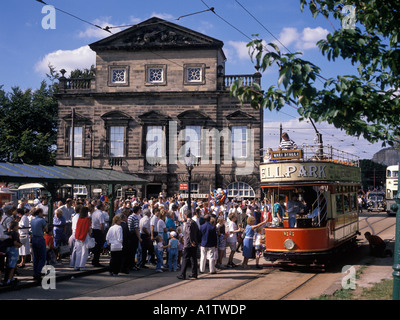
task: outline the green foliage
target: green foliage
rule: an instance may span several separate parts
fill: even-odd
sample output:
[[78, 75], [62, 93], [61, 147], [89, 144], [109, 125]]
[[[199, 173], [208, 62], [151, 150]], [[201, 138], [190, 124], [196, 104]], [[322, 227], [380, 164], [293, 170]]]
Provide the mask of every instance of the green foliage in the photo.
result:
[[340, 58], [348, 60], [357, 67], [358, 75], [339, 75], [334, 78], [326, 79], [321, 76], [319, 68], [310, 62], [301, 59], [301, 53], [281, 53], [278, 47], [270, 42], [266, 48], [259, 38], [248, 43], [251, 59], [263, 71], [275, 65], [279, 67], [277, 86], [271, 86], [264, 91], [254, 88], [243, 87], [239, 80], [231, 86], [231, 94], [239, 98], [242, 102], [251, 102], [252, 106], [279, 110], [286, 104], [296, 105], [301, 118], [311, 118], [316, 121], [327, 121], [351, 135], [362, 136], [371, 142], [381, 140], [392, 144], [396, 136], [400, 136], [399, 116], [400, 112], [399, 90], [400, 86], [400, 50], [398, 40], [400, 29], [400, 21], [398, 11], [400, 0], [380, 1], [365, 1], [300, 0], [301, 9], [308, 7], [315, 18], [321, 13], [328, 19], [334, 19], [339, 22], [343, 18], [342, 9], [344, 5], [354, 6], [358, 26], [354, 29], [346, 29], [340, 28], [318, 43], [321, 52], [328, 60], [335, 61]]
[[35, 91], [29, 89], [24, 91], [17, 87], [12, 88], [11, 92], [7, 94], [2, 90], [0, 90], [0, 159], [4, 161], [49, 164], [50, 165], [55, 163], [55, 154], [57, 115], [57, 109], [58, 105], [53, 95], [52, 89], [43, 81], [39, 89]]

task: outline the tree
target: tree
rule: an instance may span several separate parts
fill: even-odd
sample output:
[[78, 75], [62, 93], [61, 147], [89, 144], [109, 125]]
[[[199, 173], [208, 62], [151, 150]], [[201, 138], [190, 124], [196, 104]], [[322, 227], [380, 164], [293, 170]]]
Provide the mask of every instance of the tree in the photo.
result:
[[[282, 87], [271, 86], [264, 92], [257, 84], [250, 88], [243, 87], [241, 81], [237, 81], [231, 88], [231, 93], [242, 101], [250, 101], [253, 107], [258, 108], [280, 109], [286, 104], [294, 104], [298, 106], [298, 111], [302, 118], [311, 118], [317, 121], [325, 121], [345, 130], [347, 134], [358, 136], [362, 135], [371, 142], [382, 140], [391, 144], [400, 136], [399, 116], [400, 112], [399, 92], [400, 80], [400, 50], [399, 43], [400, 21], [400, 0], [349, 1], [319, 0], [300, 0], [301, 11], [307, 6], [315, 17], [321, 14], [328, 19], [343, 20], [342, 10], [346, 13], [350, 7], [357, 20], [357, 25], [346, 25], [317, 43], [321, 51], [329, 60], [348, 59], [357, 69], [358, 75], [339, 75], [335, 78], [325, 79], [320, 73], [320, 68], [310, 62], [300, 59], [300, 53], [282, 53], [276, 45], [270, 43], [267, 49], [259, 38], [248, 43], [252, 59], [263, 70], [276, 64], [279, 68], [278, 85]], [[398, 207], [396, 223], [396, 239], [394, 265], [393, 299], [400, 300], [400, 192], [396, 197]], [[318, 88], [317, 81], [322, 81], [322, 88]]]
[[7, 95], [2, 89], [0, 92], [0, 106], [1, 110], [0, 123], [0, 158], [4, 161], [32, 163], [38, 163], [50, 165], [55, 163], [55, 155], [57, 116], [58, 105], [51, 88], [43, 81], [39, 89], [35, 91], [29, 89], [24, 91], [17, 87], [13, 87], [11, 92]]
[[301, 10], [308, 6], [314, 17], [321, 14], [328, 19], [342, 20], [343, 16], [342, 11], [346, 5], [354, 9], [357, 25], [353, 28], [341, 28], [317, 43], [322, 53], [329, 60], [335, 61], [340, 58], [350, 60], [353, 65], [357, 67], [358, 75], [339, 75], [335, 78], [326, 79], [321, 75], [319, 67], [310, 62], [300, 58], [301, 53], [282, 53], [277, 45], [270, 43], [267, 48], [260, 39], [253, 40], [248, 45], [252, 60], [263, 71], [276, 64], [279, 69], [278, 86], [271, 86], [263, 92], [257, 84], [250, 88], [243, 87], [240, 80], [231, 86], [231, 93], [243, 102], [250, 101], [253, 107], [258, 108], [280, 109], [287, 104], [297, 105], [301, 119], [310, 118], [317, 121], [326, 121], [350, 135], [362, 136], [371, 142], [381, 140], [392, 144], [395, 137], [400, 135], [399, 117], [400, 113], [400, 103], [398, 98], [400, 82], [400, 51], [398, 39], [400, 30], [399, 8], [400, 0], [353, 1], [313, 0], [300, 0]]

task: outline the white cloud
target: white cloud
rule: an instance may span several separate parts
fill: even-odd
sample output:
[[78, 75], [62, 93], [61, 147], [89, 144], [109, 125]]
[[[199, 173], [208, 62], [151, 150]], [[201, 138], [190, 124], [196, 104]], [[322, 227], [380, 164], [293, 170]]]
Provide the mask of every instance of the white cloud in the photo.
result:
[[274, 41], [275, 44], [280, 45], [280, 44], [281, 43], [286, 46], [290, 46], [293, 42], [297, 41], [300, 37], [298, 30], [296, 28], [292, 28], [288, 27], [287, 28], [283, 28], [283, 29], [279, 36], [279, 39], [280, 43], [277, 41]]
[[[241, 61], [241, 59], [245, 59], [249, 60], [249, 56], [248, 47], [246, 47], [247, 43], [248, 42], [238, 41], [229, 41], [228, 40], [227, 45], [233, 49], [228, 51], [232, 54], [232, 52], [234, 53], [235, 57], [239, 58]], [[234, 57], [230, 57], [233, 59], [234, 59]]]
[[329, 31], [321, 27], [314, 28], [314, 29], [307, 27], [303, 30], [301, 39], [300, 48], [305, 49], [303, 50], [314, 48], [316, 47], [316, 43], [320, 40], [326, 38], [326, 37], [329, 32]]
[[58, 50], [47, 54], [46, 56], [36, 63], [35, 67], [35, 71], [43, 75], [49, 72], [49, 64], [55, 67], [56, 70], [64, 69], [67, 71], [67, 75], [73, 70], [78, 69], [90, 68], [91, 65], [95, 65], [96, 61], [96, 56], [95, 52], [91, 50], [89, 46], [84, 46], [74, 50]]
[[293, 45], [296, 50], [306, 50], [316, 48], [317, 46], [316, 44], [319, 40], [324, 39], [329, 32], [328, 30], [321, 27], [312, 28], [306, 27], [300, 32], [297, 28], [287, 27], [282, 29], [282, 31], [279, 35], [279, 41], [275, 41], [273, 42], [281, 47], [281, 43], [287, 47]]

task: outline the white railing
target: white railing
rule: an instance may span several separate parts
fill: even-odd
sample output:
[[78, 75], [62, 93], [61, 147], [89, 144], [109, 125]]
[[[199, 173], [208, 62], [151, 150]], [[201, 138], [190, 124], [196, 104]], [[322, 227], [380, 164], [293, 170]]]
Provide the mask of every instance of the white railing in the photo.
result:
[[[300, 149], [302, 150], [302, 159], [282, 160], [283, 161], [318, 161], [331, 162], [346, 165], [359, 167], [359, 157], [353, 154], [340, 150], [329, 145], [322, 146], [320, 145], [311, 145], [303, 144]], [[279, 151], [278, 147], [275, 149], [269, 148], [262, 148], [262, 154], [265, 162], [266, 162], [268, 150]]]

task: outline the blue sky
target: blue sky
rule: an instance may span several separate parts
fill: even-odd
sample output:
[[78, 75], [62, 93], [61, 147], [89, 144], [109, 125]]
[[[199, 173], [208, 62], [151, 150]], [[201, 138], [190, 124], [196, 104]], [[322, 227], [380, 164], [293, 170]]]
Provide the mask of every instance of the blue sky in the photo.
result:
[[[208, 35], [224, 42], [224, 51], [228, 59], [226, 63], [226, 74], [250, 74], [255, 72], [245, 46], [251, 36], [257, 34], [268, 43], [276, 40], [269, 31], [293, 52], [299, 51], [303, 52], [303, 58], [321, 67], [324, 77], [329, 78], [341, 74], [356, 73], [355, 68], [346, 62], [328, 62], [320, 53], [315, 43], [334, 30], [327, 20], [321, 17], [314, 19], [308, 9], [301, 13], [299, 0], [284, 0], [280, 1], [264, 0], [154, 0], [150, 1], [122, 0], [106, 1], [96, 0], [47, 0], [46, 3], [75, 15], [94, 24], [112, 27], [135, 24], [154, 16], [161, 18]], [[19, 0], [17, 1], [5, 1], [0, 12], [0, 83], [7, 92], [16, 85], [23, 89], [39, 87], [40, 83], [46, 76], [48, 61], [58, 69], [86, 68], [95, 63], [95, 57], [87, 45], [111, 34], [56, 10], [55, 29], [44, 29], [41, 24], [48, 12], [42, 13], [44, 5], [34, 0]], [[313, 143], [315, 134], [311, 124], [297, 121], [297, 111], [288, 105], [280, 112], [266, 111], [265, 122], [265, 134], [266, 146], [275, 146], [278, 142], [279, 123], [282, 123], [283, 127], [297, 143]], [[323, 135], [324, 142], [364, 158], [371, 158], [373, 154], [381, 149], [381, 143], [371, 144], [361, 138], [350, 137], [329, 125], [324, 123], [316, 125]], [[264, 88], [277, 83], [277, 74], [274, 69], [263, 74], [262, 83]], [[220, 17], [209, 11], [175, 20], [181, 16], [205, 10], [212, 6]], [[339, 22], [331, 21], [335, 28], [341, 28]], [[261, 22], [262, 27], [243, 7]], [[113, 34], [124, 28], [112, 28]], [[220, 18], [221, 17], [235, 27], [234, 28]]]

